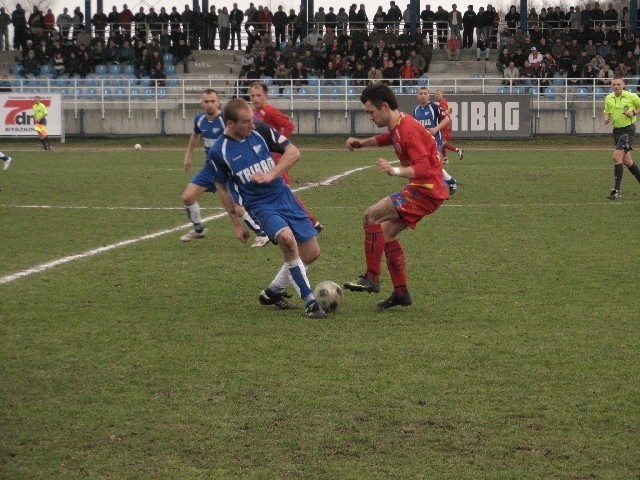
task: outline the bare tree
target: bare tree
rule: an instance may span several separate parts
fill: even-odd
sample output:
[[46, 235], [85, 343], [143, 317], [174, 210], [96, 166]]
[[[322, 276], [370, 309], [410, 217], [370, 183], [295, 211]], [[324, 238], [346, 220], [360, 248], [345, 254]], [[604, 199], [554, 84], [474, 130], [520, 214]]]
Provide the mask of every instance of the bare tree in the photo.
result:
[[13, 0], [15, 1], [7, 0], [0, 0], [0, 6], [4, 7], [6, 12], [9, 14], [15, 10], [15, 6], [18, 2], [25, 11], [28, 16], [33, 10], [33, 6], [37, 6], [42, 12], [46, 13], [49, 8], [52, 8], [53, 4], [53, 0]]

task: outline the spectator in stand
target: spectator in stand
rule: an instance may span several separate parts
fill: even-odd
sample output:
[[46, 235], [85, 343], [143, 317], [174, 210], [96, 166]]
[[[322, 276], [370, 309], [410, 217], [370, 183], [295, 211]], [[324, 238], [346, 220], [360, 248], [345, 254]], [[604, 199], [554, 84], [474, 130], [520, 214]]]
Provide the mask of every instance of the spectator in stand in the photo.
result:
[[279, 89], [279, 94], [282, 94], [284, 87], [287, 87], [291, 85], [291, 72], [286, 66], [284, 62], [279, 62], [274, 74], [274, 83]]
[[571, 67], [571, 64], [574, 59], [569, 54], [568, 50], [566, 48], [562, 55], [558, 59], [558, 71], [562, 73], [562, 75], [566, 75], [566, 74]]
[[[118, 23], [119, 13], [116, 6], [114, 4], [111, 11], [107, 16], [110, 32], [110, 36], [114, 32], [119, 32], [120, 28]], [[58, 27], [60, 28], [59, 20], [60, 22], [60, 16], [58, 16]], [[65, 11], [66, 14], [66, 8]]]
[[[218, 16], [217, 12], [216, 7], [212, 5], [209, 10], [209, 11], [205, 16], [205, 29], [208, 41], [209, 48], [212, 50], [216, 50], [215, 46], [215, 42], [217, 37], [218, 27]], [[243, 16], [244, 19], [244, 13]]]
[[44, 16], [42, 12], [37, 6], [33, 6], [32, 12], [29, 17], [27, 24], [33, 37], [37, 39], [43, 34], [44, 30]]
[[286, 33], [287, 27], [289, 20], [286, 14], [283, 9], [282, 5], [279, 5], [276, 11], [273, 16], [273, 23], [275, 34], [275, 40], [278, 47], [286, 40]]
[[164, 71], [162, 63], [157, 62], [153, 68], [150, 73], [150, 78], [154, 80], [155, 86], [160, 87], [164, 87], [166, 84], [166, 79], [167, 77]]
[[88, 50], [84, 50], [79, 52], [78, 56], [79, 62], [79, 76], [83, 79], [87, 77], [93, 70], [93, 63], [92, 59]]
[[477, 42], [476, 49], [476, 60], [480, 62], [480, 58], [483, 53], [485, 57], [485, 61], [489, 61], [490, 50], [488, 41], [482, 34], [481, 35]]
[[582, 72], [580, 71], [577, 60], [572, 60], [571, 66], [567, 72], [567, 86], [577, 86], [581, 85]]
[[319, 7], [318, 11], [314, 14], [314, 25], [321, 36], [324, 32], [324, 28], [326, 20], [326, 15], [323, 7]]
[[382, 74], [379, 68], [378, 69], [375, 65], [371, 65], [368, 72], [367, 73], [367, 77], [369, 81], [369, 83], [377, 82], [382, 80]]
[[387, 60], [385, 68], [382, 71], [382, 78], [384, 83], [390, 86], [398, 85], [398, 81], [399, 73], [397, 68], [392, 60]]
[[625, 78], [631, 75], [631, 74], [628, 68], [623, 61], [620, 61], [614, 70], [614, 77], [617, 76], [623, 78]]
[[134, 50], [131, 46], [130, 42], [125, 39], [120, 50], [120, 63], [125, 64], [123, 65], [129, 64], [133, 64], [135, 58], [135, 54]]
[[597, 53], [599, 53], [605, 61], [608, 61], [610, 56], [612, 52], [612, 48], [608, 41], [609, 40], [604, 39], [601, 45], [597, 47]]
[[448, 13], [442, 6], [438, 6], [438, 8], [435, 14], [436, 26], [438, 41], [438, 47], [444, 49], [447, 42], [448, 30], [449, 25], [448, 18]]
[[94, 27], [94, 34], [96, 38], [100, 38], [104, 40], [106, 37], [106, 28], [108, 23], [108, 19], [107, 15], [103, 11], [100, 7], [97, 12], [92, 16], [91, 23]]
[[537, 70], [540, 66], [543, 60], [543, 56], [538, 52], [536, 47], [531, 47], [531, 52], [528, 56], [529, 65], [535, 69], [533, 70]]
[[229, 12], [230, 26], [231, 46], [231, 50], [236, 50], [236, 38], [237, 40], [237, 49], [242, 51], [241, 31], [241, 27], [244, 17], [244, 13], [238, 7], [238, 3], [233, 3], [233, 9]]
[[446, 43], [446, 49], [448, 61], [458, 61], [460, 54], [460, 42], [456, 35], [452, 35]]
[[433, 45], [429, 41], [427, 37], [424, 37], [421, 44], [418, 49], [418, 54], [424, 58], [425, 62], [425, 66], [423, 70], [426, 74], [429, 70], [430, 64], [432, 59], [433, 51]]
[[422, 56], [418, 54], [415, 47], [410, 49], [409, 61], [410, 60], [412, 65], [418, 69], [420, 73], [419, 76], [423, 73], [426, 65], [426, 61]]
[[628, 70], [631, 75], [635, 75], [638, 74], [638, 63], [634, 56], [633, 51], [629, 50], [630, 51], [627, 51], [623, 61]]
[[587, 63], [582, 75], [584, 79], [582, 84], [589, 86], [594, 86], [594, 80], [597, 79], [599, 71], [594, 68], [592, 63]]
[[420, 14], [420, 18], [422, 22], [422, 30], [427, 38], [429, 43], [433, 46], [434, 40], [434, 32], [435, 12], [432, 11], [430, 5], [426, 5], [424, 10]]
[[15, 9], [11, 15], [11, 22], [13, 26], [14, 30], [13, 45], [14, 50], [21, 50], [25, 47], [27, 38], [27, 25], [26, 12], [18, 2]]
[[65, 61], [61, 51], [57, 51], [54, 55], [52, 62], [53, 70], [53, 78], [60, 78], [66, 73], [65, 68]]
[[73, 30], [72, 36], [77, 42], [77, 37], [81, 30], [81, 27], [85, 27], [84, 24], [84, 15], [80, 8], [81, 7], [76, 7], [73, 12], [72, 20]]
[[505, 69], [509, 66], [511, 56], [509, 52], [508, 48], [503, 48], [499, 55], [496, 64], [497, 71], [503, 74]]
[[74, 50], [69, 51], [69, 52], [65, 62], [65, 72], [68, 74], [69, 78], [80, 75], [80, 62]]
[[52, 35], [55, 31], [55, 16], [53, 13], [51, 8], [49, 8], [46, 13], [43, 17], [44, 32], [47, 38], [51, 38]]
[[180, 37], [178, 44], [170, 48], [170, 53], [174, 56], [175, 64], [183, 63], [184, 72], [185, 74], [189, 73], [188, 70], [188, 60], [191, 55], [191, 50], [187, 44], [184, 37]]
[[597, 77], [598, 83], [600, 85], [610, 86], [614, 75], [608, 64], [605, 64], [600, 70]]
[[76, 31], [75, 25], [74, 27], [75, 42], [77, 46], [83, 45], [87, 46], [91, 44], [92, 39], [90, 35], [86, 30], [84, 25], [80, 25]]
[[510, 85], [512, 81], [515, 85], [515, 80], [520, 77], [520, 71], [516, 66], [513, 60], [508, 62], [508, 66], [504, 69], [503, 74], [504, 79], [503, 84]]
[[399, 70], [399, 76], [402, 80], [403, 85], [415, 85], [418, 83], [415, 79], [419, 77], [422, 72], [412, 64], [410, 59], [406, 59], [403, 66]]
[[513, 34], [515, 34], [518, 24], [520, 20], [520, 14], [517, 10], [515, 5], [511, 5], [508, 12], [505, 16], [504, 19], [510, 32]]
[[536, 78], [536, 72], [530, 65], [528, 60], [525, 60], [523, 67], [521, 67], [519, 72], [520, 84], [525, 85], [532, 85], [532, 79]]
[[295, 65], [293, 69], [291, 69], [291, 78], [293, 81], [293, 85], [297, 87], [304, 86], [307, 84], [307, 76], [308, 76], [306, 68], [303, 65], [302, 61], [297, 60]]
[[229, 46], [230, 34], [231, 29], [230, 16], [226, 6], [218, 10], [218, 26], [220, 34], [220, 50], [227, 50]]
[[23, 69], [21, 73], [22, 77], [26, 78], [30, 76], [34, 77], [39, 74], [40, 65], [37, 58], [35, 51], [32, 49], [28, 49], [27, 53], [22, 62]]
[[477, 15], [474, 9], [473, 5], [469, 5], [467, 10], [462, 17], [463, 34], [462, 39], [462, 48], [471, 48], [474, 42], [473, 38], [473, 34], [476, 26], [477, 19]]
[[4, 7], [0, 7], [0, 49], [9, 50], [9, 44], [8, 27], [11, 23], [11, 16], [6, 12]]
[[584, 48], [586, 51], [588, 56], [592, 59], [596, 56], [597, 52], [597, 48], [594, 44], [592, 39], [588, 39], [588, 40]]
[[[402, 22], [402, 12], [393, 0], [390, 3], [390, 7], [387, 12], [386, 19], [387, 26], [391, 26], [393, 31], [394, 31], [395, 35], [398, 35], [400, 27], [400, 23]], [[443, 20], [448, 21], [448, 18]]]
[[454, 35], [459, 38], [460, 36], [460, 30], [462, 26], [462, 16], [461, 12], [457, 10], [457, 5], [452, 3], [452, 10], [448, 14], [448, 25], [452, 36]]
[[134, 20], [134, 15], [125, 3], [121, 12], [119, 12], [117, 21], [121, 32], [124, 38], [131, 40], [131, 32], [132, 24]]

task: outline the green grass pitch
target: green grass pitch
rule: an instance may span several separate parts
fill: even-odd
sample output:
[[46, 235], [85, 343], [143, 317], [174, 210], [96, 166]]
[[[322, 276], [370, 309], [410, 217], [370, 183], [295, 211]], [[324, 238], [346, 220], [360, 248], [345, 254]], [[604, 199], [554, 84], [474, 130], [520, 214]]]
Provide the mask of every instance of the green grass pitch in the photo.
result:
[[[392, 290], [384, 265], [381, 295], [347, 293], [341, 310], [321, 322], [305, 319], [302, 308], [281, 312], [258, 304], [257, 296], [282, 264], [282, 255], [273, 244], [257, 250], [239, 244], [226, 217], [209, 221], [207, 238], [183, 245], [178, 238], [188, 229], [179, 196], [192, 174], [181, 171], [186, 138], [143, 143], [143, 151], [133, 151], [135, 141], [75, 141], [46, 153], [35, 151], [35, 143], [2, 147], [15, 161], [0, 177], [0, 479], [620, 479], [640, 476], [640, 349], [639, 320], [640, 185], [625, 171], [620, 201], [605, 200], [612, 186], [610, 138], [565, 146], [562, 141], [499, 142], [467, 143], [463, 162], [454, 157], [446, 169], [460, 181], [458, 192], [415, 230], [401, 234], [414, 306], [377, 313], [374, 303]], [[372, 166], [379, 155], [396, 160], [391, 150], [347, 152], [340, 139], [317, 148], [302, 138], [303, 158], [291, 173], [300, 196], [326, 227], [320, 235], [321, 257], [309, 270], [310, 281], [349, 281], [364, 271], [361, 218], [365, 207], [401, 187], [401, 180], [376, 173]], [[218, 200], [209, 193], [201, 199], [205, 217], [221, 214]]]

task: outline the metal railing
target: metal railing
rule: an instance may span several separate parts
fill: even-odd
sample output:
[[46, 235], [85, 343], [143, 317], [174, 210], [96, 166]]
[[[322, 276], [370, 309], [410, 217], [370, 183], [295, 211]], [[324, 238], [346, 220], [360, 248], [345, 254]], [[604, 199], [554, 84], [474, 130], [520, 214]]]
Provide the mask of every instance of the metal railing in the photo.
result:
[[[199, 105], [202, 91], [207, 88], [212, 88], [219, 92], [222, 102], [237, 96], [246, 96], [249, 82], [232, 78], [191, 77], [160, 80], [106, 76], [101, 78], [15, 79], [9, 81], [12, 93], [32, 94], [62, 94], [64, 108], [75, 112], [77, 118], [80, 108], [101, 109], [103, 117], [111, 110], [127, 110], [129, 118], [136, 109], [154, 109], [157, 119], [163, 109], [181, 109], [185, 119], [187, 109]], [[470, 77], [399, 79], [390, 80], [390, 86], [396, 95], [415, 96], [423, 85], [431, 90], [442, 89], [448, 94], [473, 94], [530, 95], [533, 110], [542, 110], [551, 105], [555, 108], [568, 109], [577, 104], [591, 107], [594, 119], [602, 109], [602, 102], [611, 89], [603, 80], [588, 78], [577, 79], [557, 78], [544, 79], [534, 78], [505, 79], [501, 77], [479, 77]], [[269, 86], [269, 99], [283, 109], [294, 111], [299, 108], [309, 110], [347, 110], [359, 108], [359, 96], [368, 81], [361, 85], [349, 77], [329, 81], [311, 76], [303, 85], [298, 80], [278, 81], [268, 77], [261, 80]], [[627, 89], [636, 93], [640, 87], [640, 76], [626, 79]]]

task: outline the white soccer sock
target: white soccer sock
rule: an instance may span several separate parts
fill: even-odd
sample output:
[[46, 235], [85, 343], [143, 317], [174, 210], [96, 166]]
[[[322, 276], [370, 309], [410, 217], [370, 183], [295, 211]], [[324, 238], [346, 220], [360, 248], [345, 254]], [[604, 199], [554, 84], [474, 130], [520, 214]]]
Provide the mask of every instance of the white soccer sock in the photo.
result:
[[192, 205], [186, 206], [187, 214], [190, 220], [194, 225], [202, 223], [201, 214], [201, 209], [199, 204], [196, 200]]
[[445, 169], [442, 169], [445, 181], [451, 180], [452, 177], [448, 173]]
[[276, 293], [282, 293], [287, 289], [285, 288], [293, 282], [289, 273], [289, 268], [286, 262], [285, 262], [269, 286], [270, 289]]

